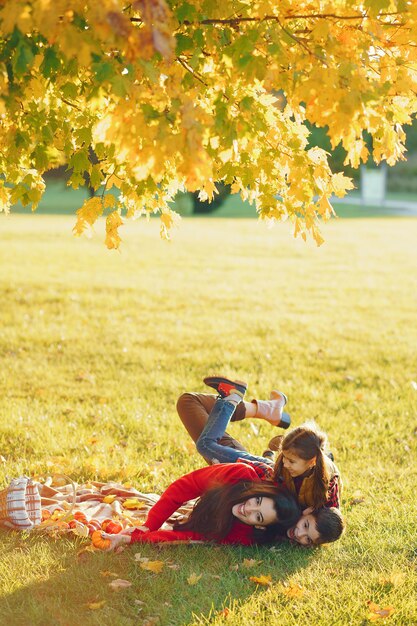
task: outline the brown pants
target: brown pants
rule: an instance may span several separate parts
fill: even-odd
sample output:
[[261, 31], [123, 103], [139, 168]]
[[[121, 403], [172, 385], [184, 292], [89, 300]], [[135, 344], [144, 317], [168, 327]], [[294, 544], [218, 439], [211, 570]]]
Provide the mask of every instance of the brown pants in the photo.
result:
[[[196, 442], [201, 434], [207, 422], [209, 414], [213, 407], [216, 399], [216, 395], [187, 392], [181, 395], [177, 402], [177, 411], [182, 422], [194, 442]], [[226, 432], [219, 442], [222, 445], [236, 449], [246, 451], [246, 449], [236, 440]], [[230, 421], [239, 421], [245, 418], [245, 404], [242, 402], [237, 406], [234, 414]], [[211, 463], [206, 459], [207, 463]]]

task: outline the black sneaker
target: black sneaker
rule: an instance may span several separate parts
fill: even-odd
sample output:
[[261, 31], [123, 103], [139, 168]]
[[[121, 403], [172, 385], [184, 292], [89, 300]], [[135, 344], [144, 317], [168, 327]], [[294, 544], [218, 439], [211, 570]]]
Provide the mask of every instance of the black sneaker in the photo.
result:
[[211, 387], [217, 391], [219, 395], [223, 398], [227, 397], [230, 393], [232, 389], [235, 389], [243, 398], [246, 392], [247, 388], [247, 383], [240, 381], [232, 381], [226, 378], [222, 377], [207, 377], [202, 380], [207, 386]]

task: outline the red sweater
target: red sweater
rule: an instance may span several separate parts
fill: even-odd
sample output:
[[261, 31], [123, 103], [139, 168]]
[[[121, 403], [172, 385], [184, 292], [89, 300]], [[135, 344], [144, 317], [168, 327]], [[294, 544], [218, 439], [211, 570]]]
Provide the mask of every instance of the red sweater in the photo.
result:
[[[229, 464], [218, 464], [202, 468], [185, 475], [171, 484], [163, 494], [159, 500], [150, 510], [144, 525], [148, 527], [151, 532], [134, 531], [131, 536], [131, 542], [152, 543], [186, 541], [190, 542], [197, 541], [207, 541], [206, 537], [200, 533], [188, 530], [159, 530], [163, 523], [180, 507], [186, 502], [201, 496], [209, 489], [219, 485], [236, 483], [240, 481], [246, 481], [261, 482], [258, 474], [254, 468], [244, 463], [233, 463]], [[253, 541], [253, 527], [236, 520], [227, 536], [217, 542], [223, 544], [234, 544], [251, 545]]]

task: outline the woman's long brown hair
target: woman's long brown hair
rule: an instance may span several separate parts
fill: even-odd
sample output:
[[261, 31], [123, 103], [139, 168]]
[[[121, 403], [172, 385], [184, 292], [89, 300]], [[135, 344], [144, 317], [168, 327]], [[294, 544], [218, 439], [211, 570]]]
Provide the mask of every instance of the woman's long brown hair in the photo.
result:
[[268, 497], [272, 499], [277, 516], [277, 523], [272, 525], [276, 531], [288, 529], [297, 522], [301, 514], [300, 509], [294, 497], [284, 488], [272, 484], [247, 481], [229, 485], [223, 485], [210, 489], [198, 500], [186, 522], [174, 524], [174, 530], [191, 530], [202, 534], [209, 539], [223, 539], [229, 533], [236, 518], [232, 512], [232, 507], [236, 504], [243, 502], [252, 497]]

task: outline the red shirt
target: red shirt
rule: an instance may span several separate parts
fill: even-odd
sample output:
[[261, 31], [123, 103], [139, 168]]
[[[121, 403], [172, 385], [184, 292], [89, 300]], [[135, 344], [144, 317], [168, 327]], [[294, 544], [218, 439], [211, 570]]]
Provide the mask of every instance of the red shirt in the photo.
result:
[[[209, 489], [219, 485], [228, 484], [234, 484], [240, 481], [247, 481], [260, 482], [259, 475], [254, 468], [244, 463], [232, 463], [228, 464], [218, 464], [202, 468], [185, 475], [171, 484], [163, 494], [159, 500], [150, 510], [144, 525], [148, 527], [150, 531], [145, 533], [136, 529], [131, 536], [131, 542], [143, 542], [148, 543], [175, 541], [207, 541], [206, 537], [194, 531], [159, 530], [163, 523], [180, 507], [186, 502], [201, 496]], [[253, 527], [236, 520], [227, 536], [217, 542], [223, 544], [234, 544], [251, 545], [253, 541]]]

